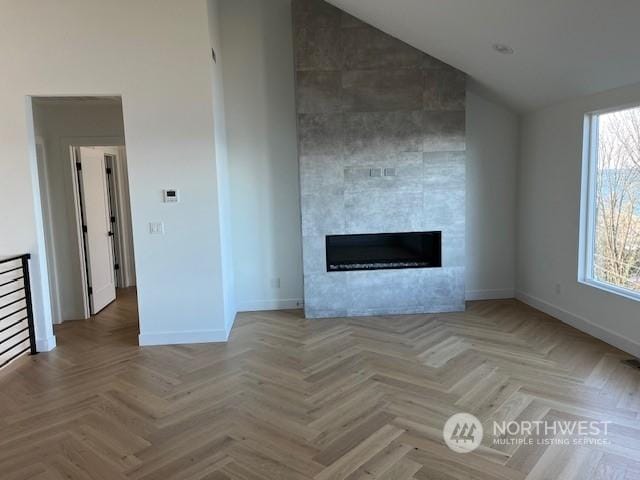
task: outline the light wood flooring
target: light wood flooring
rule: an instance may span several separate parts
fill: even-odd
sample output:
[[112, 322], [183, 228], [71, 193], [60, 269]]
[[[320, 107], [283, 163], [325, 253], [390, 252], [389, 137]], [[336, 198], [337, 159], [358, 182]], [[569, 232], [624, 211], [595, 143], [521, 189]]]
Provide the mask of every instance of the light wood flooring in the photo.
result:
[[[135, 292], [130, 291], [92, 320], [66, 323], [56, 329], [58, 349], [20, 360], [0, 373], [0, 479], [29, 479], [206, 479], [210, 480], [293, 479], [440, 479], [640, 479], [640, 371], [620, 363], [627, 355], [514, 300], [471, 302], [466, 313], [306, 321], [299, 310], [240, 314], [227, 344], [138, 348]], [[608, 444], [596, 446], [494, 446], [487, 437], [479, 449], [469, 454], [454, 453], [443, 444], [441, 427], [450, 415], [466, 411], [478, 416], [489, 430], [492, 420], [521, 420], [586, 419], [609, 422]]]

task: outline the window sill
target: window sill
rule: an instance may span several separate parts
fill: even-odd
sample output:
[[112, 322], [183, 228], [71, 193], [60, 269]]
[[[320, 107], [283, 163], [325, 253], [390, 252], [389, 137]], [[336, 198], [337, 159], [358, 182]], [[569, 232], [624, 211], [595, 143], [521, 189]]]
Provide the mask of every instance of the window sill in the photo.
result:
[[596, 280], [590, 279], [579, 280], [579, 283], [595, 288], [602, 290], [608, 293], [614, 294], [633, 301], [640, 302], [640, 292], [636, 292], [602, 282]]

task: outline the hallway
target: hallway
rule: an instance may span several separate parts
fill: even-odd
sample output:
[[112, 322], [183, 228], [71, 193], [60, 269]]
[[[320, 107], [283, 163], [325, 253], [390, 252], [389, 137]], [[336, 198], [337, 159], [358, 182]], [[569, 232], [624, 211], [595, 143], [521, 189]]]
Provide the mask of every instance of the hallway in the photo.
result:
[[[89, 349], [118, 346], [138, 346], [138, 323], [136, 287], [127, 288], [117, 289], [117, 299], [97, 314], [85, 320], [68, 321], [54, 327], [54, 330], [59, 347], [80, 348], [84, 351]], [[57, 350], [49, 354], [54, 355]]]

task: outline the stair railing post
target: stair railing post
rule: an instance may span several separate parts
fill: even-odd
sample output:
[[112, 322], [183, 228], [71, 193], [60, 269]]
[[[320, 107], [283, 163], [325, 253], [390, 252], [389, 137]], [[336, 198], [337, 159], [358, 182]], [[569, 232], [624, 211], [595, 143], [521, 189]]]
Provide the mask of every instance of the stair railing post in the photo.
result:
[[22, 256], [23, 280], [24, 284], [25, 298], [27, 314], [27, 319], [29, 332], [30, 352], [33, 355], [37, 354], [34, 320], [32, 303], [29, 267], [30, 254]]

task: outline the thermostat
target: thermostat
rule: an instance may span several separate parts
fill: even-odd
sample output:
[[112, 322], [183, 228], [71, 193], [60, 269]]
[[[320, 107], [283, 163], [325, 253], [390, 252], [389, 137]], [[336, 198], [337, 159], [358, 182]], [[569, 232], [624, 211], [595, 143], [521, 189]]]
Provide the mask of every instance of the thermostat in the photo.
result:
[[171, 189], [167, 190], [163, 190], [163, 201], [166, 203], [178, 203], [179, 201], [179, 191], [175, 189]]

